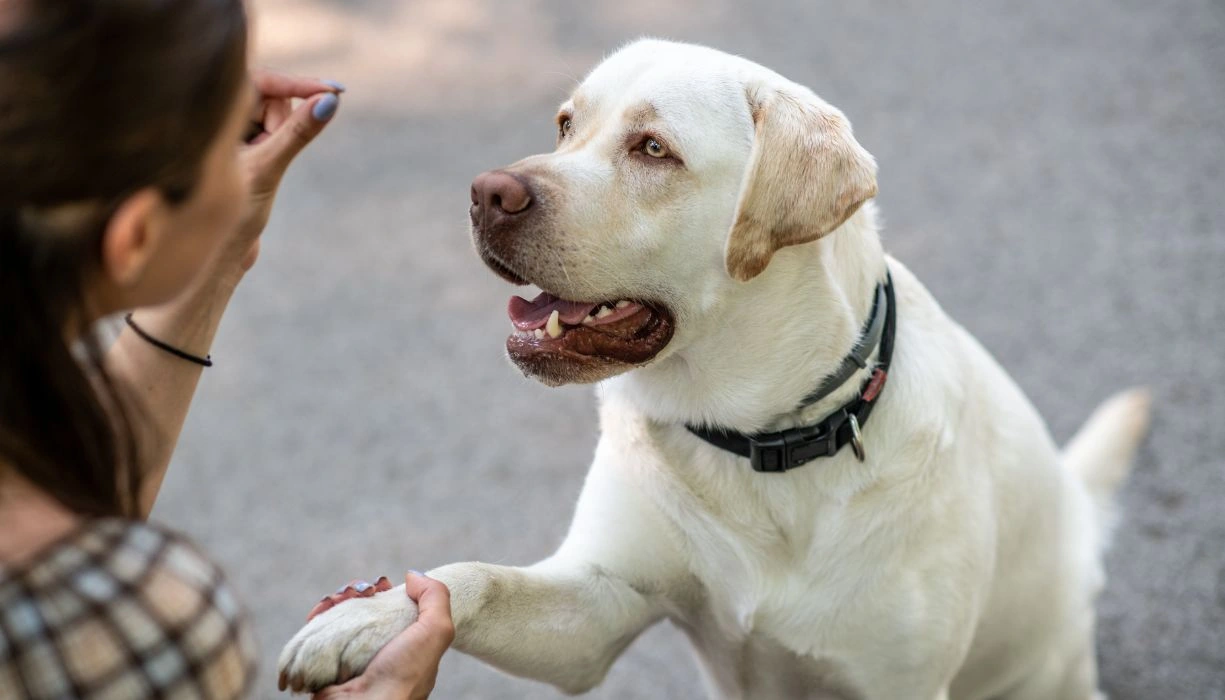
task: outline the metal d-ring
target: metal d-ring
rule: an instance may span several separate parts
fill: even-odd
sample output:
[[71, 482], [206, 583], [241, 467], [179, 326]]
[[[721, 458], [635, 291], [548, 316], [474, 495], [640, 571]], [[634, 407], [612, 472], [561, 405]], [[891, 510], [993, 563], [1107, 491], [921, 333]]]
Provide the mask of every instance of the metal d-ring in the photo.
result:
[[858, 420], [855, 414], [849, 414], [848, 422], [851, 428], [851, 436], [850, 443], [853, 451], [856, 457], [861, 463], [865, 461], [866, 454]]

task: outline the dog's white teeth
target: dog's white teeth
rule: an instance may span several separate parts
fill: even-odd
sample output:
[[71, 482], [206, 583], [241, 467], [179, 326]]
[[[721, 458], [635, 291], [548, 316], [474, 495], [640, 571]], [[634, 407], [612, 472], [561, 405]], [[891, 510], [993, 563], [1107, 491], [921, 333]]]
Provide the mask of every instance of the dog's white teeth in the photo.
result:
[[621, 300], [616, 303], [616, 309], [622, 309], [630, 305], [631, 302], [627, 300]]
[[606, 306], [601, 306], [599, 310], [596, 315], [596, 318], [602, 319], [612, 314], [613, 310]]
[[581, 323], [584, 325], [592, 325], [597, 318], [593, 315], [589, 315], [583, 319]]
[[559, 311], [554, 309], [549, 318], [546, 325], [547, 332], [550, 337], [556, 339], [562, 335], [562, 330], [559, 319]]
[[544, 330], [540, 329], [534, 329], [534, 337], [539, 340], [543, 339], [545, 335]]

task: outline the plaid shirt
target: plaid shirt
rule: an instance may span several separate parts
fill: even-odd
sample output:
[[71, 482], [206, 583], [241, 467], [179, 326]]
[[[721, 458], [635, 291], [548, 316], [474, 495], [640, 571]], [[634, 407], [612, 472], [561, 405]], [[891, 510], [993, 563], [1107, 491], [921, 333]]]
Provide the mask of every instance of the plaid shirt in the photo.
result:
[[0, 567], [0, 698], [120, 700], [143, 698], [234, 698], [244, 695], [254, 674], [254, 642], [244, 613], [218, 568], [182, 538], [147, 524], [113, 519], [92, 520], [20, 567]]

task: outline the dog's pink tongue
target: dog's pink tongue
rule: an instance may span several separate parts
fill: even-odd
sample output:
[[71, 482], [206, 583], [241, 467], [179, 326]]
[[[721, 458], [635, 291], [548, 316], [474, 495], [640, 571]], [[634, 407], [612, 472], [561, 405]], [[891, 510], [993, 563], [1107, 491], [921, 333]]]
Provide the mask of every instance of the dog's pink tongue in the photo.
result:
[[559, 312], [559, 320], [566, 325], [579, 325], [582, 321], [598, 304], [575, 302], [559, 299], [547, 293], [542, 293], [530, 301], [518, 296], [511, 297], [508, 306], [508, 314], [514, 326], [519, 330], [532, 330], [544, 328], [550, 316], [555, 309]]

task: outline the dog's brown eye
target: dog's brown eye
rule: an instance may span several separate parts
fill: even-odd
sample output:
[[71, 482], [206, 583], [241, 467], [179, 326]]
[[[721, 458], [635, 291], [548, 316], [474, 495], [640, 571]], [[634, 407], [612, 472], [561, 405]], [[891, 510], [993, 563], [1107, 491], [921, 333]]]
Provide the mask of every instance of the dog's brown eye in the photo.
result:
[[559, 123], [559, 137], [563, 139], [567, 137], [571, 133], [573, 126], [571, 118], [563, 118]]
[[655, 158], [663, 158], [668, 156], [668, 150], [659, 141], [653, 138], [648, 138], [643, 145], [643, 151], [648, 155]]

